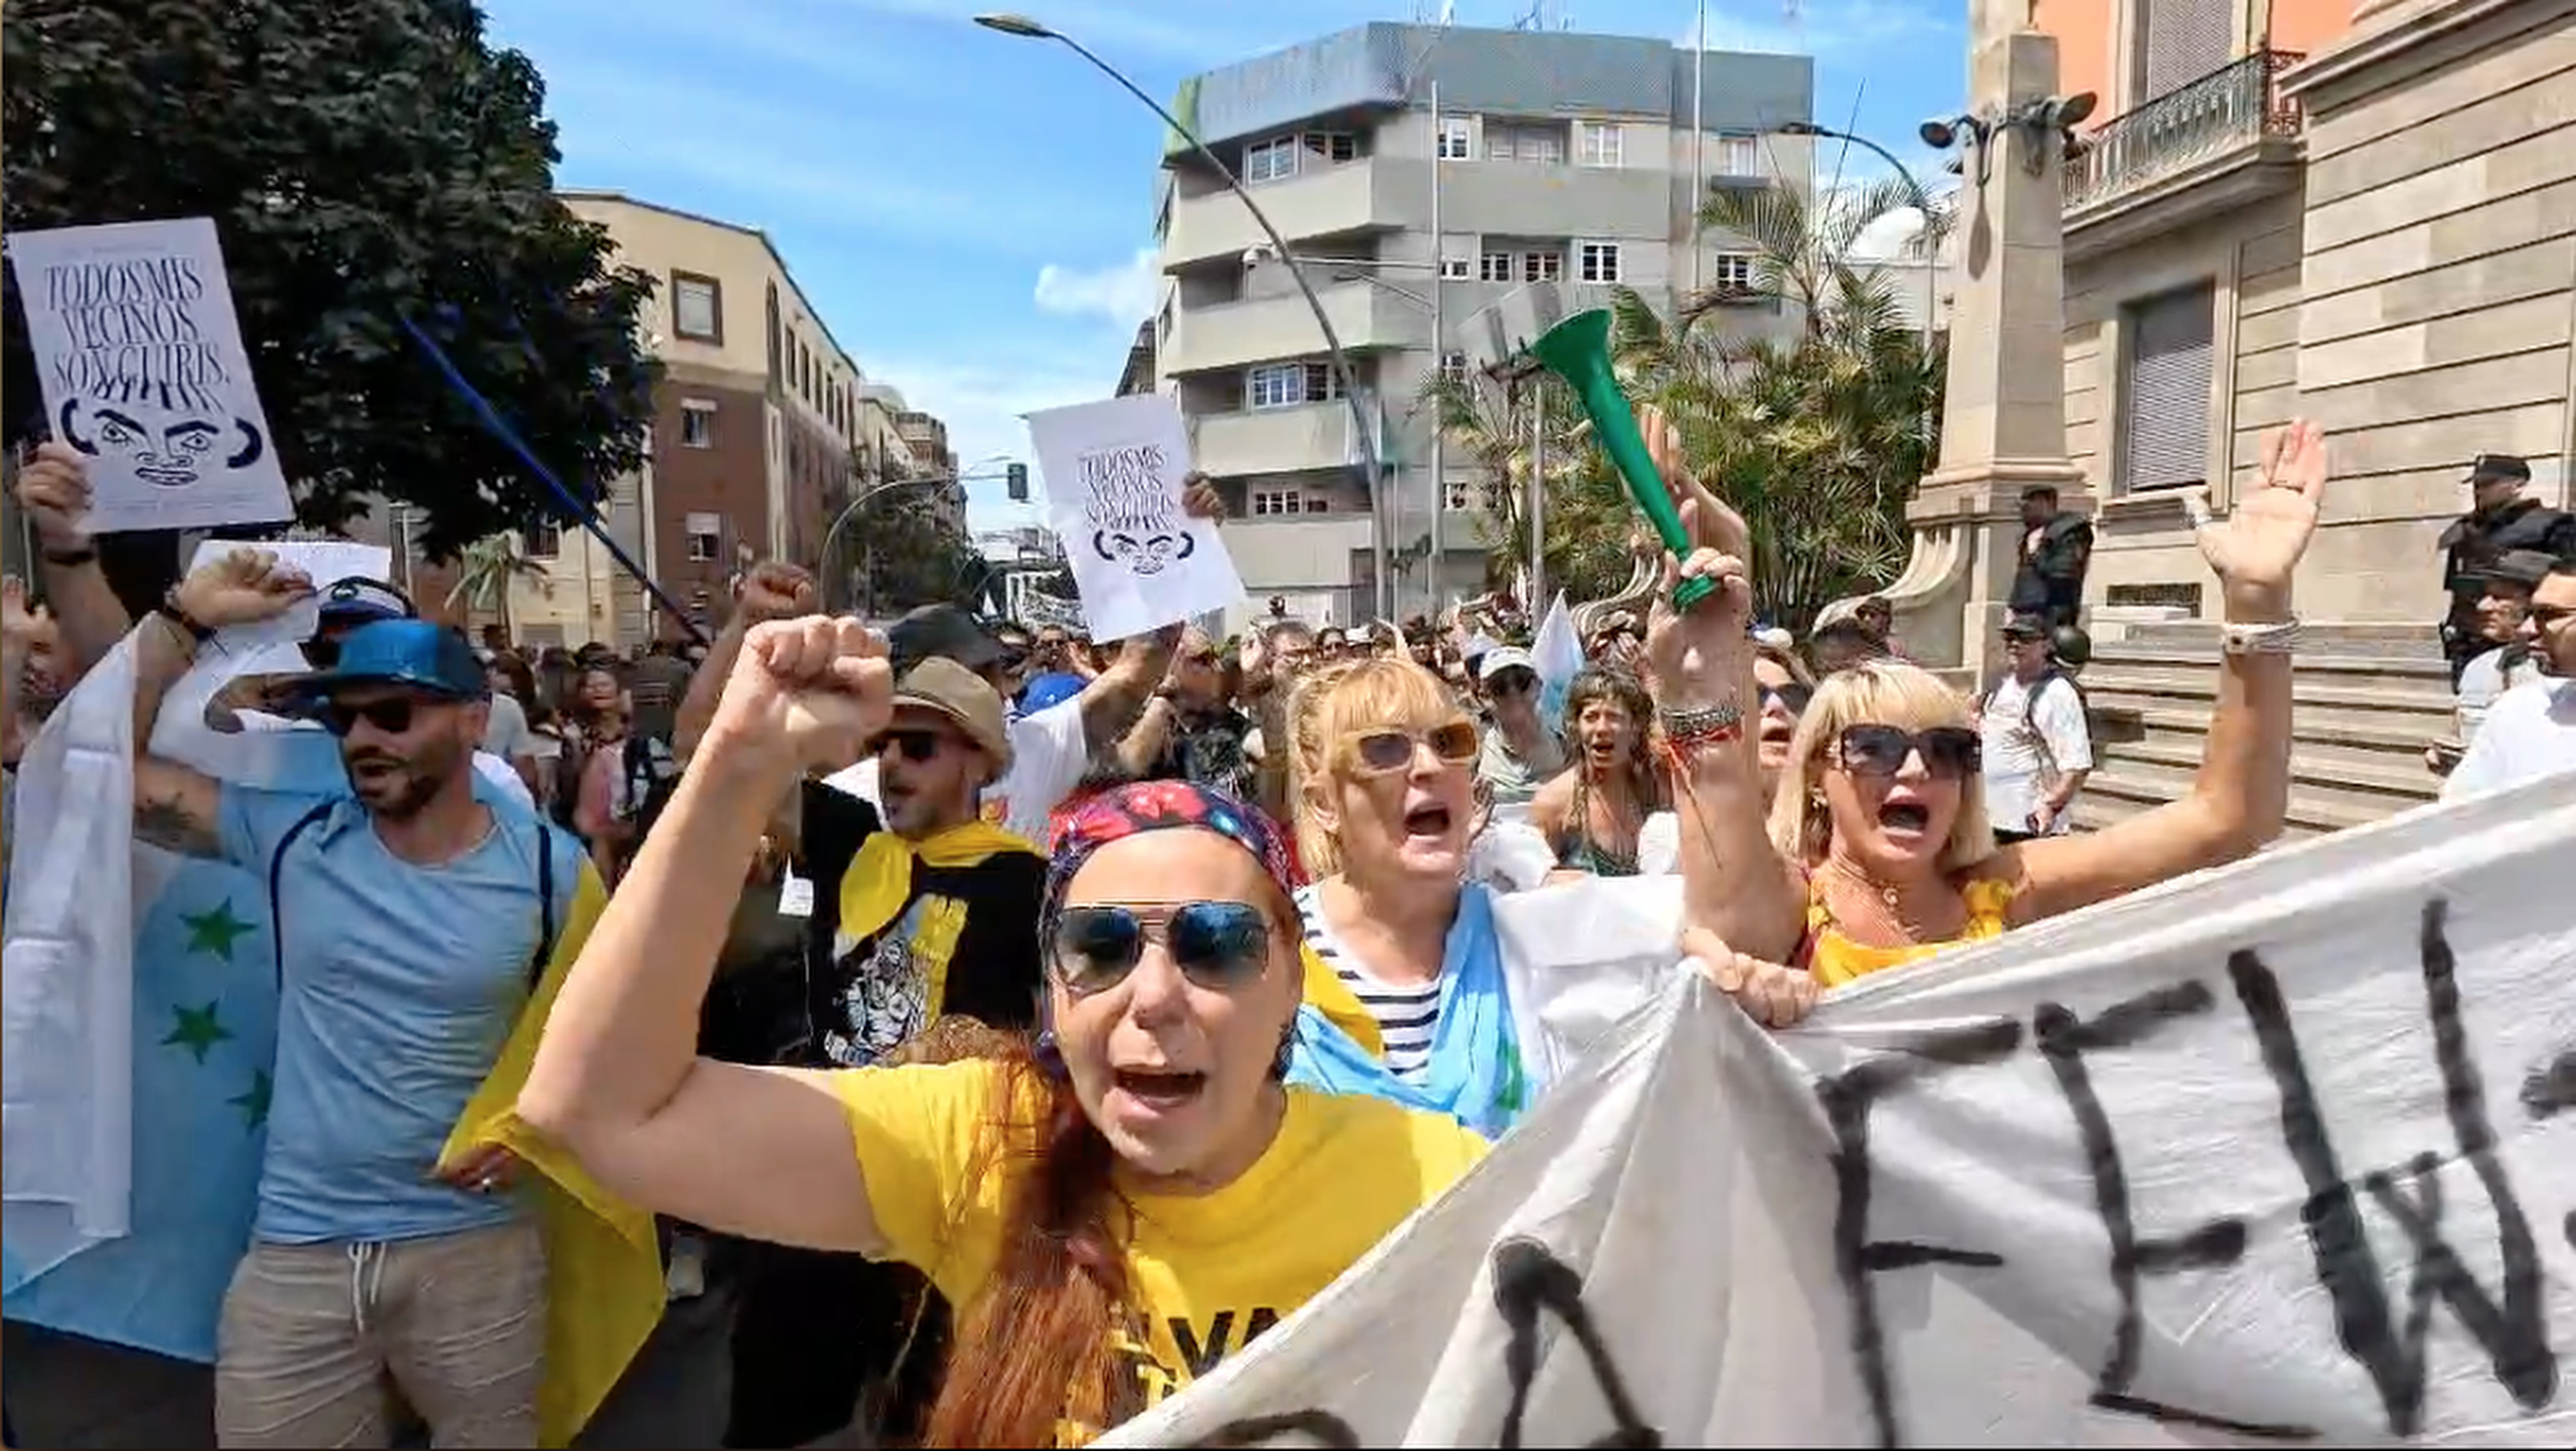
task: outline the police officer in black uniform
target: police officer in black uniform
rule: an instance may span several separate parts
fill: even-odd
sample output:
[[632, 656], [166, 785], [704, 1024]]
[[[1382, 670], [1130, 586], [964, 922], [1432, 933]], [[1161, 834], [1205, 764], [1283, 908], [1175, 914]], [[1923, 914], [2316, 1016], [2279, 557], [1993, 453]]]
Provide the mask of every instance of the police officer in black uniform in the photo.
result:
[[2010, 611], [2035, 617], [2047, 629], [2076, 626], [2094, 538], [2093, 527], [2083, 513], [2061, 510], [2058, 491], [2045, 485], [2028, 488], [2022, 496], [2023, 536], [2019, 546], [2016, 574], [2009, 601]]
[[2447, 527], [2438, 544], [2446, 552], [2445, 579], [2452, 600], [2440, 632], [2455, 689], [2468, 662], [2496, 645], [2480, 631], [2478, 607], [2495, 564], [2508, 551], [2530, 550], [2554, 557], [2576, 553], [2576, 516], [2523, 495], [2532, 475], [2527, 461], [2518, 457], [2491, 454], [2479, 456], [2470, 463], [2471, 511]]

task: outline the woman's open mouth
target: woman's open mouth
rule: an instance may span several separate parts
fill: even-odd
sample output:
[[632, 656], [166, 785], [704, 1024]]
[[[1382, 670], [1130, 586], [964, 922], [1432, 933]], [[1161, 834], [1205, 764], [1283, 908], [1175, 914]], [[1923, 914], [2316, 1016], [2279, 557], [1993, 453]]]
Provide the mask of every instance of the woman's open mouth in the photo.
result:
[[1158, 1069], [1116, 1068], [1113, 1072], [1113, 1087], [1138, 1106], [1154, 1113], [1174, 1112], [1193, 1103], [1206, 1086], [1206, 1074], [1199, 1072]]
[[1882, 830], [1893, 837], [1919, 837], [1928, 829], [1931, 814], [1927, 806], [1917, 802], [1903, 801], [1891, 801], [1881, 806], [1877, 817]]
[[1425, 837], [1446, 837], [1454, 820], [1449, 808], [1436, 802], [1411, 807], [1402, 818], [1407, 835]]

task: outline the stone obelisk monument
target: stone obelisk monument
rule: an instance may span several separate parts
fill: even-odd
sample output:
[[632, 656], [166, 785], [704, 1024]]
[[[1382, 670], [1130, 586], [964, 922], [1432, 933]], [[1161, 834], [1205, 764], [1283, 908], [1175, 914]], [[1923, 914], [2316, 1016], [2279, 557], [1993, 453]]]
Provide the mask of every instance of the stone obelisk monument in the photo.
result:
[[2031, 27], [2028, 0], [1972, 0], [1968, 95], [1976, 127], [1961, 126], [1962, 191], [1956, 228], [1951, 327], [1938, 466], [1918, 486], [1907, 513], [1915, 534], [1912, 561], [1888, 595], [1904, 617], [1901, 633], [1910, 653], [1925, 664], [1979, 679], [1987, 673], [2017, 564], [2020, 496], [2028, 486], [2052, 485], [2070, 505], [2080, 503], [2084, 476], [2067, 458], [2064, 421], [2063, 138], [2055, 129], [2011, 122], [2016, 113], [2054, 97], [2059, 73], [2057, 41]]

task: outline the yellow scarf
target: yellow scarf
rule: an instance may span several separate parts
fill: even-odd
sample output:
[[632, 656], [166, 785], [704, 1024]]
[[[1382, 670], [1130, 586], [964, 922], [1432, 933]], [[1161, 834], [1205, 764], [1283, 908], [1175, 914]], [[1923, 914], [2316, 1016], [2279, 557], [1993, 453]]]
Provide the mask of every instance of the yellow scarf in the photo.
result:
[[538, 1408], [540, 1446], [563, 1447], [586, 1424], [656, 1327], [666, 1303], [664, 1278], [652, 1214], [615, 1198], [589, 1177], [564, 1150], [550, 1143], [519, 1119], [514, 1109], [553, 1003], [608, 897], [595, 870], [583, 864], [570, 908], [539, 983], [488, 1078], [470, 1101], [440, 1154], [443, 1167], [481, 1146], [498, 1144], [517, 1156], [531, 1172], [524, 1191], [534, 1196], [548, 1259], [548, 1335]]
[[[1026, 839], [1001, 827], [978, 820], [947, 828], [917, 843], [884, 829], [869, 835], [840, 885], [840, 933], [860, 940], [873, 937], [894, 921], [911, 896], [914, 860], [939, 870], [972, 867], [1001, 852], [1039, 853]], [[928, 1001], [940, 1001], [935, 991]]]
[[1372, 1056], [1383, 1060], [1385, 1051], [1382, 1035], [1375, 1018], [1333, 970], [1308, 946], [1301, 945], [1304, 999]]

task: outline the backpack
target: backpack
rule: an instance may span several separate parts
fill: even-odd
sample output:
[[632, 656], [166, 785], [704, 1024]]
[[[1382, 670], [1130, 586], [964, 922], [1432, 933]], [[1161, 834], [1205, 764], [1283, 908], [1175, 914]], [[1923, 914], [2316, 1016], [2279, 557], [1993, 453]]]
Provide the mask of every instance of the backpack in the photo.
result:
[[[556, 894], [554, 854], [556, 830], [540, 819], [536, 824], [540, 937], [528, 968], [528, 982], [532, 991], [549, 965], [557, 931]], [[283, 869], [287, 852], [306, 831], [326, 817], [339, 800], [334, 798], [318, 802], [297, 819], [279, 838], [266, 874], [274, 973], [278, 990], [283, 994], [283, 920], [281, 906]]]
[[677, 788], [681, 766], [668, 744], [659, 738], [631, 733], [624, 743], [623, 769], [620, 815], [635, 824], [637, 841], [648, 835]]
[[[2034, 710], [2052, 683], [2061, 682], [2074, 693], [2080, 717], [2090, 732], [2089, 700], [2074, 677], [2053, 663], [2027, 688], [2025, 710], [2021, 728], [2027, 732], [2039, 761], [2039, 777], [2044, 784], [2052, 785], [2060, 778], [2060, 770], [2046, 739], [2029, 721], [2029, 712]], [[1981, 719], [1988, 714], [2001, 688], [2010, 678], [2009, 672], [1995, 676], [1978, 699], [1977, 707]]]

